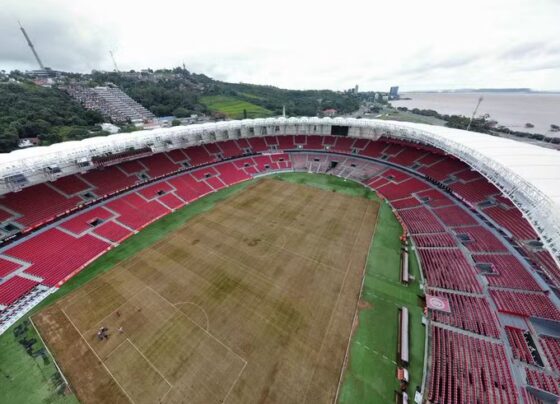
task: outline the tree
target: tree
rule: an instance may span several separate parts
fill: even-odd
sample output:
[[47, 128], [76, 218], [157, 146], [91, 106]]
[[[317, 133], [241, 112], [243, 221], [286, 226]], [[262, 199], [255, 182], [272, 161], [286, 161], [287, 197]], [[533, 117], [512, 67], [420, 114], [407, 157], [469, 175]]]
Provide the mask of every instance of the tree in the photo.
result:
[[179, 126], [181, 123], [181, 121], [177, 119], [173, 119], [171, 123], [172, 126]]

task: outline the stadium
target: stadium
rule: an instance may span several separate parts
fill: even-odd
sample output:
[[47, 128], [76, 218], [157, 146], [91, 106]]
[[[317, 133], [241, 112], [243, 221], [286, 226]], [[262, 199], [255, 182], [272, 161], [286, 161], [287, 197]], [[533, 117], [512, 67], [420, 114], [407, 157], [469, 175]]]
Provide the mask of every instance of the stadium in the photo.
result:
[[[58, 375], [58, 385], [82, 402], [142, 403], [283, 402], [556, 403], [560, 398], [560, 162], [556, 151], [480, 133], [414, 123], [345, 118], [268, 118], [189, 125], [93, 138], [10, 152], [0, 156], [0, 333], [25, 347], [29, 356], [47, 358], [45, 369]], [[15, 379], [18, 357], [1, 342], [0, 359], [4, 382]], [[29, 372], [26, 391], [10, 401], [32, 396], [40, 388]]]

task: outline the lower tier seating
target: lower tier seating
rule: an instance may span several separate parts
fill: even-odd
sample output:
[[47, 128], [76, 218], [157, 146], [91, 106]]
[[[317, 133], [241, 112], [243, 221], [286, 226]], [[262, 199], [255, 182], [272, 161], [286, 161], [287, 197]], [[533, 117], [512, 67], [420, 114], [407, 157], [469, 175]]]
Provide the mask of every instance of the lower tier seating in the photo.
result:
[[447, 313], [439, 311], [433, 311], [432, 318], [435, 321], [453, 326], [479, 334], [499, 338], [500, 332], [497, 324], [497, 320], [485, 298], [453, 293], [435, 292], [431, 292], [432, 295], [448, 299], [452, 313]]
[[519, 402], [507, 358], [503, 346], [499, 344], [457, 333], [437, 327], [432, 327], [431, 351], [432, 355], [431, 369], [432, 369], [429, 385], [428, 400], [433, 403], [514, 403]]

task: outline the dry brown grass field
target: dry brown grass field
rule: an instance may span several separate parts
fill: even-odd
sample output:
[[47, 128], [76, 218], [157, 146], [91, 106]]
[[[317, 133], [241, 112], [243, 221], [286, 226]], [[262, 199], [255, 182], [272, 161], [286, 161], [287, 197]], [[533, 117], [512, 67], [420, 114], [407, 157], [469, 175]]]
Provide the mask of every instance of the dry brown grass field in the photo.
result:
[[[376, 222], [378, 205], [373, 201], [272, 179], [264, 179], [220, 203], [213, 209], [197, 216], [180, 229], [35, 315], [32, 319], [82, 403], [167, 403], [332, 402], [335, 396], [356, 308], [366, 259]], [[99, 342], [95, 332], [102, 326], [109, 328], [109, 338]]]

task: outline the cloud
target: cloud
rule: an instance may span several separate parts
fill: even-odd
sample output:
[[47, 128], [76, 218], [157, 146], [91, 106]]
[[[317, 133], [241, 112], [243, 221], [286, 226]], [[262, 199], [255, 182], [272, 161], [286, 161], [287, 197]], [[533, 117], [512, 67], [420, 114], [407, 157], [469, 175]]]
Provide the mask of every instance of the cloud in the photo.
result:
[[161, 0], [147, 8], [132, 0], [81, 2], [70, 0], [4, 0], [3, 12], [0, 16], [0, 69], [37, 67], [17, 26], [17, 18], [22, 20], [45, 64], [57, 69], [86, 72], [92, 69], [113, 69], [108, 50], [113, 49], [121, 70], [170, 67], [185, 63], [188, 69], [225, 81], [267, 84], [289, 88], [318, 88], [347, 89], [358, 83], [363, 90], [386, 90], [391, 85], [399, 85], [404, 90], [477, 87], [530, 87], [540, 89], [560, 89], [560, 69], [555, 70], [560, 54], [557, 17], [560, 13], [560, 0], [459, 0], [451, 2], [447, 0], [374, 2], [361, 0], [347, 0], [342, 4], [316, 0], [286, 0], [274, 8], [258, 0], [187, 2], [176, 0]]
[[7, 12], [0, 13], [0, 65], [9, 64], [21, 65], [33, 69], [38, 67], [32, 54], [18, 25], [18, 19], [20, 19], [45, 66], [60, 69], [74, 71], [83, 71], [90, 70], [107, 58], [110, 47], [110, 32], [103, 30], [103, 34], [99, 35], [101, 29], [95, 22], [76, 15], [72, 16], [63, 12], [59, 8], [53, 9], [37, 3], [32, 7], [14, 2], [6, 6]]

